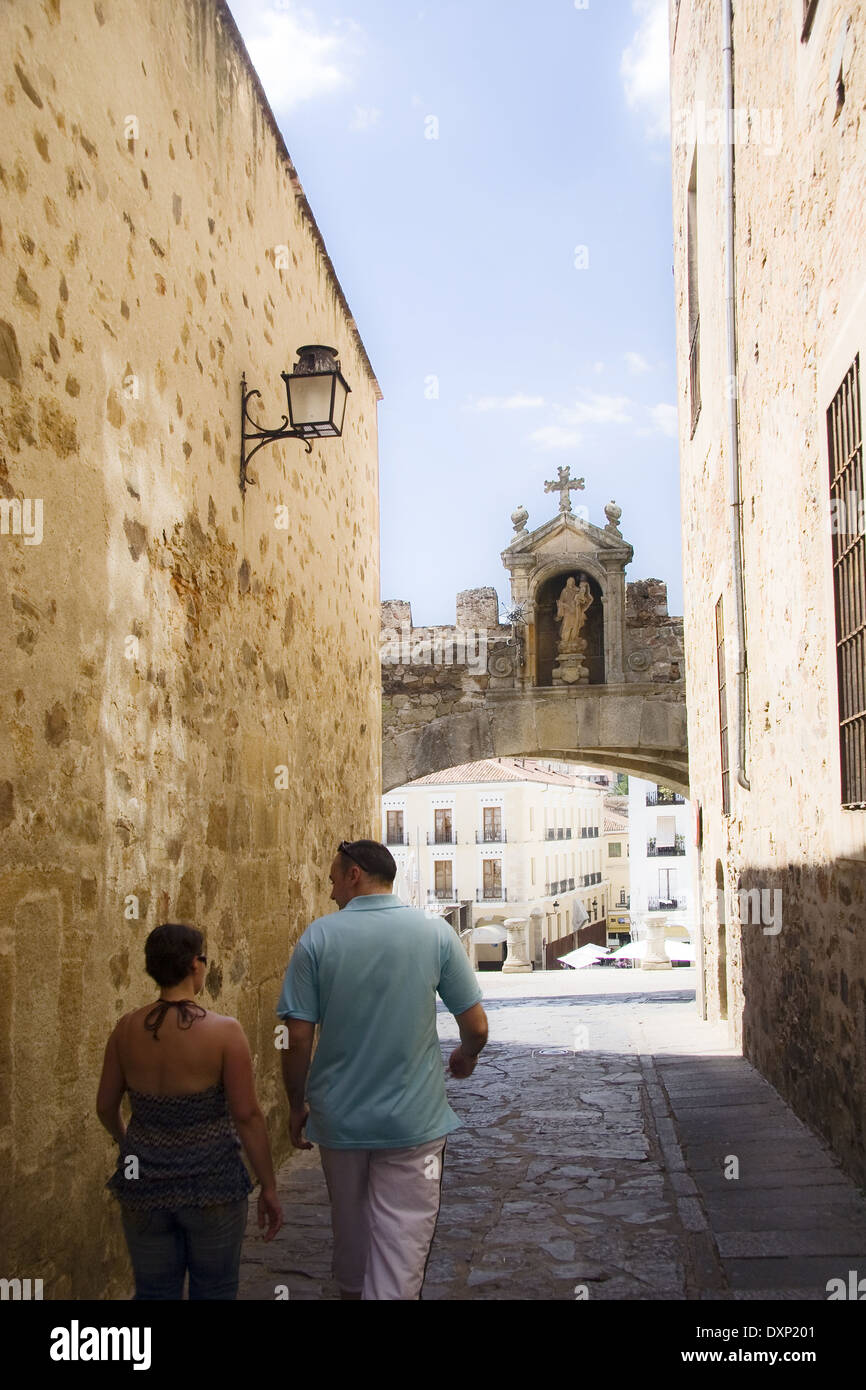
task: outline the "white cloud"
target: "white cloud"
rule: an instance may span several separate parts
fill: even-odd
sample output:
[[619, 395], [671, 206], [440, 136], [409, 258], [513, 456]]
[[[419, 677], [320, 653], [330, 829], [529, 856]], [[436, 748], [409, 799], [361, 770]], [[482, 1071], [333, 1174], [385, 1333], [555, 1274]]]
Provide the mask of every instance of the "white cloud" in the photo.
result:
[[487, 396], [478, 398], [472, 408], [477, 411], [510, 410], [537, 408], [542, 407], [545, 403], [543, 397], [527, 395], [519, 392], [506, 397]]
[[640, 22], [629, 45], [622, 54], [620, 70], [627, 106], [646, 120], [646, 133], [649, 138], [657, 139], [667, 137], [670, 129], [668, 0], [634, 0], [633, 9]]
[[534, 431], [529, 437], [530, 441], [538, 448], [545, 450], [574, 449], [581, 443], [581, 437], [576, 431], [555, 425], [549, 425]]
[[577, 402], [575, 406], [564, 409], [558, 412], [565, 423], [570, 425], [628, 423], [630, 419], [629, 408], [631, 403], [626, 396], [611, 396], [588, 391], [584, 400]]
[[623, 355], [630, 372], [636, 375], [644, 374], [650, 371], [651, 367], [649, 363], [640, 353], [629, 351]]
[[593, 371], [598, 374], [603, 373], [605, 367], [603, 361], [596, 361], [593, 365]]
[[349, 123], [349, 129], [357, 131], [366, 131], [379, 123], [382, 113], [380, 108], [355, 106], [352, 116]]
[[678, 411], [675, 405], [660, 403], [650, 408], [649, 413], [655, 427], [660, 432], [671, 437], [676, 437], [678, 433]]
[[328, 32], [322, 29], [314, 13], [289, 0], [283, 0], [275, 7], [263, 8], [252, 0], [231, 0], [231, 9], [271, 106], [278, 112], [288, 111], [309, 100], [334, 93], [347, 86], [350, 58], [347, 26], [333, 26]]

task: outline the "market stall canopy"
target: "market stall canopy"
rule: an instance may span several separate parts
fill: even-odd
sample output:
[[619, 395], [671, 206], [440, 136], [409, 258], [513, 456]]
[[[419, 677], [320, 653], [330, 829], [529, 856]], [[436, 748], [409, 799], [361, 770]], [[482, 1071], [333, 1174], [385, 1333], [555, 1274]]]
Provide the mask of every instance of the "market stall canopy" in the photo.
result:
[[507, 941], [507, 933], [503, 927], [492, 924], [472, 928], [469, 933], [463, 933], [463, 935], [469, 934], [476, 944], [499, 944]]
[[607, 949], [594, 944], [588, 944], [574, 950], [557, 959], [567, 967], [577, 969], [592, 965], [598, 960], [609, 955]]
[[691, 962], [695, 962], [695, 951], [694, 944], [690, 941], [667, 939], [665, 941], [665, 950], [668, 956], [671, 960], [675, 960]]
[[621, 947], [612, 953], [613, 958], [631, 958], [636, 959], [643, 958], [646, 953], [647, 945], [646, 941], [632, 941]]

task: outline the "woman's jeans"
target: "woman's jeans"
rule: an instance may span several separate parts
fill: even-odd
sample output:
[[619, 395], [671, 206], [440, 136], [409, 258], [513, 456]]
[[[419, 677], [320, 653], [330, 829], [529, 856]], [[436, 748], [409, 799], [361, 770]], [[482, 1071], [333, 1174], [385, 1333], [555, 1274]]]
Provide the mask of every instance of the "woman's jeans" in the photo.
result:
[[122, 1222], [135, 1276], [135, 1300], [182, 1300], [185, 1274], [189, 1272], [189, 1300], [235, 1300], [237, 1295], [240, 1257], [248, 1211], [247, 1197], [228, 1203], [203, 1207], [191, 1206], [171, 1209], [139, 1210], [122, 1206]]

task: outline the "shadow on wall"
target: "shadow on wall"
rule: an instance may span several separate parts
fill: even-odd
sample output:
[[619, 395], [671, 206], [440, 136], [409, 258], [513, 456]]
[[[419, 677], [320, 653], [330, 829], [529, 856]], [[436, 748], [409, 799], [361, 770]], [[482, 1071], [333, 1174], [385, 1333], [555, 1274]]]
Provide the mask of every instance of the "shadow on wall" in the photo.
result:
[[739, 909], [744, 1007], [742, 1024], [744, 1053], [788, 1101], [800, 1117], [827, 1139], [851, 1177], [866, 1186], [866, 886], [866, 861], [837, 859], [821, 865], [780, 865], [744, 868], [736, 884], [737, 899], [729, 904], [726, 919], [736, 921]]

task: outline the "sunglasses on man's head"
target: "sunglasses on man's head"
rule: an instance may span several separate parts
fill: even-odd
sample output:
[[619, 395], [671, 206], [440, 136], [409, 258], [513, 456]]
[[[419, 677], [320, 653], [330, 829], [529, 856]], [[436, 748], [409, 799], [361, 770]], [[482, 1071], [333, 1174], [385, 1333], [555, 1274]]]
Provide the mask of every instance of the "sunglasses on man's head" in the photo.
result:
[[367, 865], [363, 863], [349, 842], [343, 841], [338, 846], [338, 853], [344, 854], [365, 872], [369, 872]]

